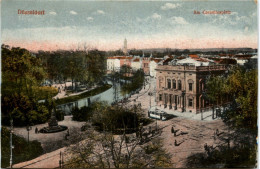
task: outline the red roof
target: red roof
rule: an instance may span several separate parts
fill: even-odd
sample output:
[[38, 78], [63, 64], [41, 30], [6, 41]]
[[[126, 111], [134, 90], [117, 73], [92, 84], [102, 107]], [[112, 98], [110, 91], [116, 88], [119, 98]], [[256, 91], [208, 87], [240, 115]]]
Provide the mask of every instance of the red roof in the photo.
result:
[[195, 54], [190, 54], [189, 57], [192, 58], [199, 58], [199, 56]]
[[208, 60], [201, 58], [191, 58], [194, 60], [202, 62], [208, 62]]
[[133, 59], [133, 57], [129, 57], [123, 56], [125, 57], [121, 57], [118, 59], [131, 59], [129, 60]]
[[151, 59], [151, 60], [156, 62], [157, 63], [161, 61], [163, 59]]
[[140, 60], [141, 59], [137, 59], [137, 58], [132, 61], [134, 62], [139, 62]]
[[120, 59], [122, 57], [109, 57], [106, 59]]

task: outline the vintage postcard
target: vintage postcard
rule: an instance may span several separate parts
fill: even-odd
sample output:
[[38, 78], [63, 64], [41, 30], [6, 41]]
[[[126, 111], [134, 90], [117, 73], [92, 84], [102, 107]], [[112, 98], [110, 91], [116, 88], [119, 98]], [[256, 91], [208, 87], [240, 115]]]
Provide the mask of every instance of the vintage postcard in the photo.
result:
[[228, 0], [222, 1], [212, 0], [188, 1], [184, 0], [170, 1], [117, 1], [31, 0], [1, 0], [1, 159], [1, 168], [253, 168], [257, 167], [257, 119], [258, 53], [258, 23], [257, 0]]

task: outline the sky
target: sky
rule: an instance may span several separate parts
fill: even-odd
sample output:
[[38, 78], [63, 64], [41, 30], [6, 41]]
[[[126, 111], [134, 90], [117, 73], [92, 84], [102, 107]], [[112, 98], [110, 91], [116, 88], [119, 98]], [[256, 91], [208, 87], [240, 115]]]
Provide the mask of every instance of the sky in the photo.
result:
[[[253, 1], [214, 1], [210, 0], [206, 1], [104, 1], [62, 1], [36, 0], [32, 1], [26, 0], [2, 0], [1, 9], [1, 25], [2, 43], [12, 46], [21, 47], [34, 51], [41, 50], [55, 50], [59, 49], [72, 50], [85, 47], [90, 49], [95, 48], [101, 50], [114, 50], [121, 49], [125, 38], [127, 39], [128, 49], [159, 48], [173, 48], [184, 49], [207, 48], [231, 48], [246, 47], [257, 48], [257, 4]], [[23, 10], [44, 10], [46, 15], [24, 15], [18, 14], [18, 9]], [[224, 11], [224, 10], [232, 12], [229, 14], [203, 14], [202, 11]], [[202, 14], [194, 14], [194, 10], [198, 11]]]

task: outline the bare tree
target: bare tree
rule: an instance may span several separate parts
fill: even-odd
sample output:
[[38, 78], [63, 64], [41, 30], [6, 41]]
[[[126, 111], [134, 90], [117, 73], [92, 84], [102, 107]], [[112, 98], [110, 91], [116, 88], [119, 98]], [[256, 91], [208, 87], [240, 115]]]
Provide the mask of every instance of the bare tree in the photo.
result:
[[[147, 142], [141, 141], [143, 137], [132, 134], [127, 135], [124, 133], [121, 135], [113, 135], [109, 132], [98, 133], [92, 129], [87, 131], [84, 135], [87, 135], [87, 139], [84, 140], [74, 145], [69, 147], [66, 152], [66, 159], [64, 167], [69, 168], [73, 167], [74, 168], [92, 168], [96, 167], [101, 168], [121, 168], [144, 167], [167, 167], [171, 166], [169, 161], [169, 157], [167, 153], [161, 148], [161, 142], [156, 139], [151, 142]], [[153, 138], [157, 137], [153, 135]]]

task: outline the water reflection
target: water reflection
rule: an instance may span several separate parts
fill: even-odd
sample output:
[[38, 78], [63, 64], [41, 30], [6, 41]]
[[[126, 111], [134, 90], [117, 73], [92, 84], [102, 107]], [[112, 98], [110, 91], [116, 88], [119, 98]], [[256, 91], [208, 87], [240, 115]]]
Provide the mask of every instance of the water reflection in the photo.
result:
[[104, 92], [94, 96], [84, 98], [77, 101], [64, 104], [60, 105], [57, 106], [57, 109], [59, 109], [65, 112], [66, 115], [70, 115], [73, 108], [73, 107], [77, 107], [80, 108], [85, 106], [89, 106], [92, 102], [97, 101], [105, 101], [109, 104], [113, 103], [115, 101], [115, 97], [117, 101], [121, 100], [124, 98], [129, 96], [129, 94], [125, 94], [125, 92], [121, 92], [122, 88], [122, 84], [121, 86], [120, 83], [114, 83], [114, 86], [111, 81], [107, 81], [107, 83], [112, 85], [112, 87]]

